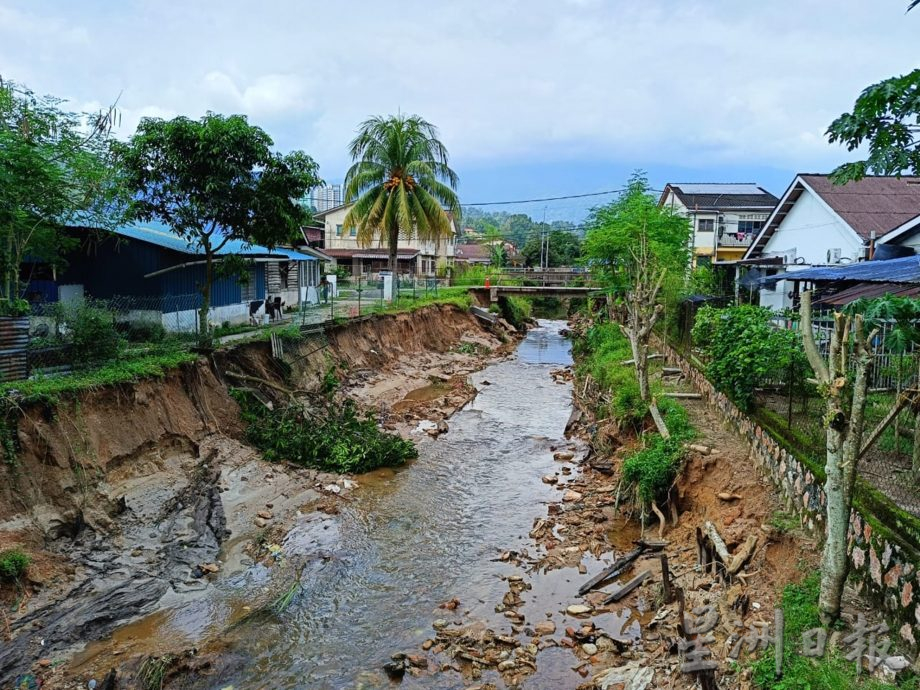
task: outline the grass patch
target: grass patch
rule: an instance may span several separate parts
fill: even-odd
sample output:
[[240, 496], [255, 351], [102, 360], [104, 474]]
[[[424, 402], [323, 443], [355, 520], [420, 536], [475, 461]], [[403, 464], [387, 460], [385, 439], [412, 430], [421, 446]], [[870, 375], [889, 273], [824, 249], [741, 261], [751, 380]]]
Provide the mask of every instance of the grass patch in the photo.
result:
[[286, 407], [270, 411], [248, 392], [235, 390], [233, 394], [241, 406], [243, 420], [247, 426], [246, 435], [248, 440], [261, 450], [268, 461], [288, 461], [307, 467], [339, 473], [363, 473], [380, 467], [401, 465], [418, 455], [413, 442], [381, 430], [372, 415], [360, 415], [351, 400], [339, 403], [323, 398], [311, 411], [301, 404], [291, 404]]
[[437, 289], [437, 293], [431, 292], [427, 294], [420, 293], [415, 296], [403, 293], [399, 295], [399, 300], [391, 303], [385, 303], [375, 302], [362, 308], [362, 312], [368, 314], [391, 314], [411, 312], [421, 308], [433, 305], [452, 305], [467, 311], [472, 305], [472, 299], [467, 288], [463, 287], [445, 287]]
[[532, 316], [533, 308], [529, 300], [525, 298], [513, 296], [508, 296], [499, 298], [499, 306], [502, 317], [518, 330], [524, 330]]
[[17, 548], [0, 551], [0, 579], [7, 580], [19, 580], [27, 571], [32, 559], [27, 553]]
[[777, 510], [773, 512], [768, 522], [768, 524], [781, 534], [793, 532], [799, 529], [800, 525], [799, 519], [795, 516], [785, 512]]
[[[837, 649], [828, 649], [822, 658], [811, 658], [802, 655], [802, 633], [821, 627], [818, 605], [818, 597], [820, 589], [820, 573], [812, 573], [800, 583], [790, 584], [784, 588], [781, 599], [785, 622], [783, 646], [783, 679], [775, 680], [775, 651], [771, 647], [752, 663], [753, 679], [759, 688], [774, 690], [893, 690], [895, 686], [872, 679], [865, 673], [858, 676], [856, 662], [847, 661]], [[918, 690], [917, 679], [912, 677], [897, 687], [904, 689]]]
[[20, 403], [46, 402], [51, 403], [59, 401], [62, 396], [80, 391], [129, 382], [143, 378], [154, 377], [159, 378], [165, 376], [168, 371], [195, 360], [197, 356], [183, 349], [168, 349], [161, 351], [149, 350], [138, 356], [123, 355], [121, 359], [104, 365], [94, 370], [77, 372], [60, 376], [38, 377], [31, 379], [0, 384], [0, 397], [12, 396]]

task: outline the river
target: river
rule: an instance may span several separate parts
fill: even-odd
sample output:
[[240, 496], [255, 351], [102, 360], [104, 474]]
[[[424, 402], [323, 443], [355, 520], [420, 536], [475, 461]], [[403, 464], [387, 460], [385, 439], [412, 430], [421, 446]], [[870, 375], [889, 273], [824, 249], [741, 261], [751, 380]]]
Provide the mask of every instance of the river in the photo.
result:
[[[226, 648], [220, 670], [182, 686], [192, 688], [366, 688], [391, 687], [382, 667], [394, 652], [419, 653], [421, 644], [433, 636], [432, 621], [438, 617], [459, 622], [482, 621], [497, 631], [510, 633], [510, 622], [494, 609], [508, 588], [502, 576], [524, 572], [512, 564], [495, 560], [506, 549], [536, 551], [528, 535], [535, 519], [546, 515], [546, 504], [558, 499], [558, 491], [540, 478], [559, 469], [551, 447], [567, 443], [562, 435], [571, 410], [571, 383], [556, 383], [549, 372], [572, 363], [569, 342], [559, 333], [565, 322], [545, 321], [530, 330], [513, 355], [472, 375], [478, 395], [449, 420], [450, 432], [434, 439], [420, 433], [417, 459], [403, 468], [375, 472], [358, 478], [359, 488], [343, 499], [338, 514], [305, 513], [281, 545], [284, 562], [302, 567], [301, 588], [290, 606], [279, 615], [244, 623], [221, 635]], [[178, 636], [191, 644], [210, 636], [218, 622], [239, 616], [240, 609], [267, 589], [280, 565], [270, 568], [256, 565], [222, 583], [223, 594], [157, 613], [149, 633], [169, 636], [172, 649]], [[578, 572], [570, 569], [538, 576], [522, 610], [532, 621], [559, 609], [577, 587]], [[539, 671], [524, 687], [574, 688], [582, 679], [570, 670], [576, 660], [567, 649], [551, 649], [539, 655]], [[402, 688], [466, 688], [472, 683], [455, 672], [413, 678], [406, 674]], [[455, 597], [461, 602], [456, 611], [439, 610], [438, 605]], [[502, 683], [496, 672], [480, 680]]]

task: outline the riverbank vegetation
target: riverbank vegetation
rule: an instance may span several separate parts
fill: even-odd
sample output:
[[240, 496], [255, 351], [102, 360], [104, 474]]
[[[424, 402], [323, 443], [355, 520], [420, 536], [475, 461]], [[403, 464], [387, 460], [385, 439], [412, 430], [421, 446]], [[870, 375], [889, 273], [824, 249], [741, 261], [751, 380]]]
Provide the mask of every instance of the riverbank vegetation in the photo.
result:
[[380, 467], [401, 465], [418, 454], [414, 444], [396, 435], [380, 430], [373, 415], [360, 413], [352, 400], [339, 401], [328, 398], [319, 398], [309, 402], [299, 401], [271, 410], [248, 391], [234, 390], [233, 394], [241, 408], [243, 421], [246, 425], [246, 437], [270, 462], [288, 461], [306, 467], [338, 473], [363, 473]]

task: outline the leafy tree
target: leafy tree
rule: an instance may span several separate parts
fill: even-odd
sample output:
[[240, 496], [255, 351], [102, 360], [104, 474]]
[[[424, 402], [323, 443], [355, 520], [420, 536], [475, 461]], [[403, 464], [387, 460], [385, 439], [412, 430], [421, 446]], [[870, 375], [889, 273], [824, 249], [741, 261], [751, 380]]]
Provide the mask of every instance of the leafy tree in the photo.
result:
[[920, 175], [920, 68], [907, 74], [890, 78], [866, 88], [856, 101], [852, 112], [840, 115], [828, 128], [827, 133], [830, 143], [842, 143], [850, 152], [868, 143], [868, 155], [866, 159], [841, 165], [830, 174], [834, 182], [840, 184], [863, 178], [866, 174], [897, 175], [907, 172]]
[[[626, 189], [615, 202], [594, 210], [588, 222], [589, 227], [583, 246], [583, 251], [592, 271], [625, 311], [623, 329], [630, 341], [641, 397], [647, 403], [651, 401], [648, 377], [648, 343], [651, 333], [663, 310], [662, 296], [672, 291], [672, 287], [681, 283], [689, 261], [688, 241], [690, 230], [689, 221], [658, 205], [650, 193], [647, 178], [637, 171], [631, 178]], [[656, 414], [655, 405], [649, 407], [664, 436], [666, 431]]]
[[[549, 252], [547, 265], [552, 267], [565, 266], [573, 266], [581, 256], [581, 241], [573, 232], [559, 229], [549, 231]], [[524, 245], [521, 252], [528, 266], [539, 266], [542, 253], [540, 247], [541, 236], [537, 234], [531, 236]]]
[[423, 241], [440, 241], [451, 233], [450, 212], [458, 221], [461, 214], [456, 192], [458, 177], [448, 165], [448, 151], [438, 139], [437, 128], [417, 115], [399, 115], [387, 117], [374, 117], [362, 123], [357, 136], [351, 143], [350, 152], [354, 162], [345, 176], [345, 203], [353, 203], [343, 222], [345, 228], [357, 228], [357, 241], [368, 247], [379, 235], [388, 245], [390, 271], [396, 276], [399, 239], [414, 236]]
[[61, 231], [69, 225], [102, 230], [113, 229], [120, 221], [125, 199], [117, 168], [113, 165], [109, 135], [117, 114], [114, 107], [95, 115], [64, 111], [61, 100], [50, 96], [38, 96], [24, 86], [0, 80], [0, 276], [0, 297], [9, 309], [21, 299], [20, 277], [24, 258], [61, 265], [65, 253], [77, 242]]
[[210, 342], [208, 319], [216, 256], [232, 240], [274, 246], [289, 239], [305, 222], [308, 214], [297, 201], [311, 188], [320, 183], [317, 163], [300, 150], [283, 155], [272, 151], [273, 141], [261, 128], [249, 124], [244, 115], [225, 116], [210, 113], [197, 121], [182, 116], [169, 121], [153, 118], [144, 118], [128, 144], [119, 146], [119, 157], [126, 169], [128, 186], [136, 197], [131, 210], [132, 218], [140, 220], [158, 219], [196, 250], [204, 254], [206, 278], [200, 288], [202, 299], [199, 315], [199, 334], [203, 344]]

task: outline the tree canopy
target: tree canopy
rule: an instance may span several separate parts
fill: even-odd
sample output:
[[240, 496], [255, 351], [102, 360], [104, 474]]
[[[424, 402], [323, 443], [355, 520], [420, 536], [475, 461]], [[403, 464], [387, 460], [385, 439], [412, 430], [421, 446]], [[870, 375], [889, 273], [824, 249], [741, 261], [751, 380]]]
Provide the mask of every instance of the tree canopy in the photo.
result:
[[400, 115], [371, 118], [363, 123], [349, 149], [354, 163], [346, 173], [344, 196], [345, 203], [353, 203], [343, 222], [345, 229], [356, 228], [358, 242], [366, 247], [379, 238], [387, 243], [389, 253], [390, 269], [395, 273], [399, 239], [414, 236], [423, 241], [438, 241], [449, 236], [452, 230], [449, 212], [459, 221], [461, 211], [457, 193], [458, 177], [449, 166], [448, 152], [439, 139], [436, 127], [418, 115]]
[[8, 311], [21, 297], [20, 273], [25, 259], [58, 265], [63, 264], [63, 254], [76, 242], [61, 231], [67, 225], [109, 230], [120, 222], [125, 199], [124, 190], [112, 161], [109, 135], [117, 114], [114, 107], [97, 114], [67, 112], [60, 99], [37, 95], [24, 86], [11, 82], [0, 82], [0, 272], [0, 295]]
[[[549, 230], [549, 248], [547, 265], [551, 267], [572, 266], [577, 262], [581, 255], [581, 239], [573, 232], [560, 229]], [[520, 250], [528, 266], [540, 266], [541, 250], [541, 236], [537, 234], [531, 236]]]
[[850, 152], [868, 144], [868, 154], [865, 159], [838, 166], [830, 175], [837, 184], [860, 179], [868, 174], [887, 175], [899, 175], [903, 173], [920, 174], [920, 69], [916, 69], [907, 74], [890, 78], [866, 88], [857, 99], [851, 112], [840, 115], [828, 128], [827, 133], [830, 142], [843, 144]]
[[645, 243], [649, 264], [646, 268], [654, 274], [664, 270], [670, 278], [682, 278], [688, 266], [690, 227], [688, 219], [657, 205], [655, 198], [650, 194], [648, 181], [644, 174], [637, 172], [630, 179], [626, 188], [616, 201], [593, 210], [587, 221], [588, 228], [583, 245], [583, 254], [593, 272], [603, 283], [617, 291], [623, 291], [632, 285], [641, 243]]
[[309, 214], [298, 201], [311, 188], [319, 184], [318, 165], [305, 153], [298, 151], [283, 155], [272, 150], [273, 142], [268, 134], [241, 115], [224, 116], [210, 113], [197, 121], [182, 116], [171, 120], [144, 118], [128, 144], [119, 145], [119, 158], [126, 171], [126, 183], [135, 198], [130, 213], [133, 219], [144, 221], [156, 219], [168, 225], [172, 231], [205, 256], [206, 278], [201, 286], [202, 298], [199, 329], [204, 336], [208, 331], [207, 319], [215, 255], [231, 240], [274, 246], [289, 239], [307, 220]]

